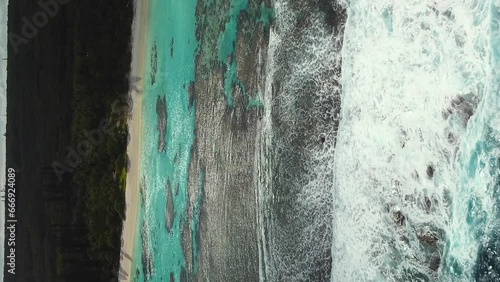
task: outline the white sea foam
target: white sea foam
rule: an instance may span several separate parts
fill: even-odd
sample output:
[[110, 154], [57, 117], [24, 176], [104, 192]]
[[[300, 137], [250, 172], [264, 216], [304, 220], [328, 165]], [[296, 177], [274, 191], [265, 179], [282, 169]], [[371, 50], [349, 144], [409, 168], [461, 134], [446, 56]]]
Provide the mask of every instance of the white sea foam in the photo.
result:
[[[472, 163], [486, 162], [496, 151], [477, 151], [477, 145], [483, 138], [493, 112], [498, 110], [498, 105], [492, 105], [489, 95], [491, 77], [490, 54], [490, 2], [467, 0], [420, 1], [358, 0], [348, 2], [348, 18], [345, 31], [343, 54], [342, 81], [343, 86], [341, 119], [334, 161], [334, 204], [332, 281], [397, 281], [413, 279], [451, 281], [471, 281], [480, 241], [474, 237], [474, 229], [467, 219], [493, 212], [491, 166], [471, 167]], [[426, 248], [417, 235], [427, 230], [434, 231], [438, 239], [434, 247]], [[442, 257], [439, 270], [433, 272], [433, 259], [435, 255]], [[473, 109], [477, 105], [477, 110], [468, 123], [466, 106]], [[464, 102], [452, 109], [453, 100], [463, 96]], [[427, 175], [428, 165], [435, 168], [432, 178]], [[406, 218], [401, 226], [397, 222], [402, 214]], [[460, 273], [453, 269], [453, 265], [460, 268]], [[442, 113], [452, 108], [450, 115]]]
[[[259, 215], [261, 246], [260, 250], [261, 280], [268, 281], [305, 281], [317, 279], [329, 268], [329, 250], [331, 243], [331, 218], [332, 204], [331, 200], [334, 130], [335, 110], [330, 108], [334, 95], [340, 92], [338, 81], [340, 73], [336, 73], [341, 60], [340, 45], [343, 36], [336, 36], [326, 27], [322, 14], [311, 15], [304, 24], [301, 13], [312, 12], [301, 9], [299, 4], [292, 4], [287, 1], [274, 1], [275, 22], [270, 32], [266, 74], [266, 84], [264, 92], [265, 115], [260, 126], [261, 135], [257, 137], [257, 157], [260, 158], [257, 164], [257, 184], [259, 196]], [[276, 175], [275, 167], [281, 163], [284, 171], [296, 172], [297, 163], [286, 163], [281, 156], [287, 152], [294, 154], [303, 154], [299, 159], [307, 169], [304, 175], [293, 175], [293, 181], [274, 181], [275, 178], [288, 177], [285, 175]], [[301, 136], [303, 130], [312, 131], [313, 136], [308, 140], [303, 140]], [[301, 153], [290, 148], [291, 140], [295, 140], [302, 145], [295, 145]], [[277, 205], [286, 211], [286, 216], [278, 215]], [[295, 191], [284, 196], [278, 191], [281, 189]], [[313, 105], [303, 105], [301, 101], [311, 100]], [[303, 119], [310, 120], [312, 124], [306, 124], [304, 129]], [[284, 183], [290, 184], [285, 188], [276, 186]], [[324, 138], [324, 146], [319, 142], [320, 135]], [[277, 118], [279, 125], [272, 124]], [[304, 9], [313, 9], [305, 4]], [[273, 113], [276, 107], [279, 114]]]

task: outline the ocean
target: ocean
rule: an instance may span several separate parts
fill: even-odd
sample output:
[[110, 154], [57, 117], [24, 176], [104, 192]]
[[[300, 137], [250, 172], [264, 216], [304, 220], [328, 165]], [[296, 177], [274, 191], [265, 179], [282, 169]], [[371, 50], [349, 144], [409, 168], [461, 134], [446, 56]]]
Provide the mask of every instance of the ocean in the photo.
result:
[[350, 1], [348, 5], [343, 51], [341, 120], [335, 152], [333, 191], [334, 210], [332, 256], [332, 279], [339, 282], [347, 277], [361, 281], [494, 281], [499, 280], [498, 225], [499, 138], [498, 46], [498, 1], [377, 1]]
[[141, 202], [134, 255], [133, 281], [500, 281], [500, 216], [497, 205], [500, 200], [500, 115], [498, 61], [500, 57], [500, 2], [471, 0], [339, 1], [250, 0], [200, 1], [150, 0], [146, 77], [144, 81], [141, 177]]

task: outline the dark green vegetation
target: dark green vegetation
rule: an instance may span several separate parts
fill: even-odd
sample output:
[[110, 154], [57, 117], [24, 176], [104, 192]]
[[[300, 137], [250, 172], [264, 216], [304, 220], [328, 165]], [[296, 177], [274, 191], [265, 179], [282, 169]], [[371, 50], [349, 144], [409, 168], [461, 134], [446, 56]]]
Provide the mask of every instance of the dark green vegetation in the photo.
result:
[[[125, 207], [123, 183], [127, 167], [126, 149], [127, 139], [127, 95], [129, 88], [127, 76], [130, 70], [130, 42], [133, 13], [133, 2], [119, 0], [99, 1], [74, 0], [59, 6], [59, 11], [49, 18], [47, 24], [39, 28], [38, 34], [17, 47], [17, 54], [10, 44], [8, 58], [8, 83], [7, 166], [16, 169], [17, 224], [16, 241], [16, 277], [4, 271], [5, 281], [111, 281], [118, 271], [120, 251], [120, 239]], [[44, 10], [34, 1], [9, 1], [8, 32], [22, 36], [23, 17], [31, 19], [34, 14]], [[68, 160], [69, 147], [76, 151], [79, 157], [71, 158], [74, 168], [70, 167]], [[57, 168], [62, 171], [60, 181], [52, 166], [55, 162], [59, 163]]]

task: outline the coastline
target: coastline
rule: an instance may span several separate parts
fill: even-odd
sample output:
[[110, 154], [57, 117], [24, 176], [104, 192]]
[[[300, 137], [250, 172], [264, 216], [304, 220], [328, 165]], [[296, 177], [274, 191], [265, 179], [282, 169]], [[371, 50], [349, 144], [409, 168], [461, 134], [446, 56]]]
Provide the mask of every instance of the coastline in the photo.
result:
[[141, 79], [131, 86], [132, 115], [128, 123], [128, 128], [130, 136], [130, 141], [127, 146], [127, 154], [129, 158], [130, 165], [126, 180], [126, 187], [125, 196], [126, 206], [125, 219], [123, 223], [122, 238], [122, 245], [120, 259], [120, 271], [118, 275], [120, 281], [131, 281], [133, 274], [133, 265], [132, 261], [137, 223], [137, 218], [140, 202], [140, 170], [142, 122], [142, 93], [134, 90], [143, 90], [143, 80], [144, 76], [146, 49], [146, 38], [148, 22], [149, 8], [149, 0], [134, 0], [135, 12], [133, 25], [132, 50], [131, 79], [137, 77]]

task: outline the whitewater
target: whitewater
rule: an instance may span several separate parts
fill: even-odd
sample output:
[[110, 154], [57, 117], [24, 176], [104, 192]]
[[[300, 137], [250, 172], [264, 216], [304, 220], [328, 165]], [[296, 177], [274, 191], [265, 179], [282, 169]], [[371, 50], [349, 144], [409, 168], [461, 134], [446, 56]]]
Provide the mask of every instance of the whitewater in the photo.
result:
[[328, 281], [331, 277], [332, 213], [333, 153], [340, 112], [340, 77], [342, 33], [345, 16], [344, 9], [341, 5], [323, 1], [273, 1], [274, 22], [270, 31], [265, 82], [265, 88], [259, 92], [263, 93], [264, 116], [259, 125], [260, 133], [256, 139], [256, 188], [258, 196], [259, 241], [260, 281]]
[[278, 0], [274, 2], [275, 22], [271, 29], [263, 101], [266, 112], [257, 137], [256, 184], [259, 202], [260, 281], [500, 281], [500, 212], [497, 207], [500, 200], [500, 102], [499, 83], [500, 35], [498, 30], [500, 15], [500, 1], [353, 0], [327, 3], [335, 12], [325, 21], [320, 4]]
[[355, 0], [344, 3], [347, 13], [342, 54], [342, 71], [341, 116], [333, 162], [333, 182], [331, 186], [333, 207], [332, 264], [331, 281], [500, 281], [500, 264], [498, 251], [500, 244], [499, 215], [500, 116], [498, 63], [500, 47], [498, 26], [500, 1], [386, 1]]

